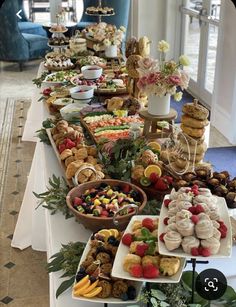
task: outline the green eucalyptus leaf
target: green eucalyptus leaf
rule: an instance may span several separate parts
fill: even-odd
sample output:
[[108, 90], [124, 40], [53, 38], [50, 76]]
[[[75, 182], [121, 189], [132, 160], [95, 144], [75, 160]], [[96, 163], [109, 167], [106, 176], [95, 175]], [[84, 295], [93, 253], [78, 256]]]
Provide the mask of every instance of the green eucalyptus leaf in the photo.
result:
[[56, 297], [57, 299], [59, 295], [60, 295], [72, 286], [74, 282], [74, 278], [75, 278], [74, 276], [70, 278], [70, 279], [63, 282], [62, 283], [59, 287], [56, 292]]
[[151, 295], [158, 299], [158, 300], [162, 301], [166, 300], [166, 296], [162, 291], [154, 289], [151, 290]]
[[158, 307], [158, 303], [156, 298], [152, 297], [151, 297], [150, 301], [152, 305], [152, 307]]
[[227, 286], [227, 288], [224, 294], [224, 295], [219, 299], [224, 300], [228, 302], [231, 302], [236, 300], [236, 293], [232, 287], [231, 286]]
[[[181, 279], [183, 283], [185, 288], [190, 291], [192, 290], [192, 271], [185, 271], [184, 273], [183, 271], [182, 277]], [[197, 271], [196, 273], [195, 271], [195, 282], [196, 280], [196, 279], [198, 275]]]
[[163, 301], [160, 302], [160, 307], [166, 307], [171, 306], [169, 304]]

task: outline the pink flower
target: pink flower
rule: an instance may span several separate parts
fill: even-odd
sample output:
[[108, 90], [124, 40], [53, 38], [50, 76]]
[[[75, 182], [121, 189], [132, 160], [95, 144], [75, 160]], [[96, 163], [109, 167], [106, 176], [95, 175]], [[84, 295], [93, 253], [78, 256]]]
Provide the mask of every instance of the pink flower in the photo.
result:
[[160, 74], [158, 73], [150, 73], [148, 76], [147, 81], [148, 85], [155, 84], [156, 84], [156, 83], [160, 78]]
[[148, 82], [148, 78], [145, 76], [142, 77], [138, 80], [137, 85], [140, 90], [143, 90], [148, 83], [147, 80]]
[[178, 85], [182, 82], [181, 81], [180, 77], [176, 76], [177, 75], [173, 75], [171, 76], [170, 76], [168, 81], [172, 84], [177, 85]]

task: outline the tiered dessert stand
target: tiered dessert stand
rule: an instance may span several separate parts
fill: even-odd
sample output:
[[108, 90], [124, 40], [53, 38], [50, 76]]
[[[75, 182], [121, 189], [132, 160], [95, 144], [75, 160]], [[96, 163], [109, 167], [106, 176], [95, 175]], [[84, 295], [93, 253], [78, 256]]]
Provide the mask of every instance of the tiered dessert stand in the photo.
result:
[[[110, 14], [104, 14], [100, 13], [102, 14], [97, 13], [93, 14], [85, 12], [85, 14], [90, 16], [94, 16], [98, 17], [98, 22], [100, 23], [102, 21], [102, 17], [112, 16], [116, 14], [114, 12]], [[102, 0], [98, 0], [98, 7], [101, 8], [102, 8]]]

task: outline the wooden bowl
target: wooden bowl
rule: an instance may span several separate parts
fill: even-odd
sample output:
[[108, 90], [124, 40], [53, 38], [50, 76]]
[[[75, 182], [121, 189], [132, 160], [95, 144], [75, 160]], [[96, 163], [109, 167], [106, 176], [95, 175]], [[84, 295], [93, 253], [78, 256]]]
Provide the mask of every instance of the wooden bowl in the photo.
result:
[[131, 188], [139, 193], [141, 205], [138, 208], [138, 213], [141, 213], [147, 202], [147, 197], [144, 191], [135, 185], [134, 184], [118, 180], [108, 179], [102, 179], [104, 180], [92, 181], [88, 182], [80, 185], [72, 189], [68, 194], [66, 198], [67, 205], [76, 218], [80, 223], [84, 225], [84, 227], [89, 229], [94, 232], [99, 230], [103, 228], [106, 229], [116, 228], [120, 230], [124, 230], [128, 224], [132, 216], [136, 214], [135, 211], [130, 213], [126, 215], [117, 215], [116, 220], [118, 222], [118, 226], [113, 223], [113, 217], [99, 217], [93, 216], [89, 214], [84, 214], [79, 212], [74, 208], [72, 204], [75, 197], [81, 196], [87, 189], [94, 188], [98, 187], [101, 183], [105, 183], [111, 186], [111, 187], [119, 185], [121, 187], [128, 184]]

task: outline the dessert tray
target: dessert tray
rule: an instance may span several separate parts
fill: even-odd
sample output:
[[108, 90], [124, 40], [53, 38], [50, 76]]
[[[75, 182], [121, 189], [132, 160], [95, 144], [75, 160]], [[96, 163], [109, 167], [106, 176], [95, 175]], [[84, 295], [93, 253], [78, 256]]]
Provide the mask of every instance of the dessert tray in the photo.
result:
[[[144, 282], [161, 283], [175, 283], [179, 282], [180, 279], [185, 265], [185, 258], [179, 258], [180, 260], [180, 264], [177, 273], [171, 276], [165, 276], [160, 274], [158, 277], [154, 278], [149, 278], [149, 279], [142, 277], [137, 278], [130, 275], [129, 272], [126, 272], [123, 267], [123, 264], [125, 256], [129, 253], [129, 247], [121, 243], [120, 242], [116, 256], [113, 267], [112, 272], [112, 276], [119, 278]], [[142, 215], [135, 215], [137, 216], [133, 216], [128, 225], [123, 235], [124, 236], [125, 234], [132, 233], [132, 226], [134, 222], [144, 220], [145, 218], [158, 219], [158, 216]]]
[[[117, 298], [110, 296], [106, 298], [100, 298], [96, 296], [94, 297], [89, 298], [81, 295], [82, 296], [76, 296], [74, 293], [74, 291], [72, 291], [72, 298], [76, 300], [81, 300], [89, 302], [99, 303], [116, 304], [120, 304], [118, 305], [124, 304], [126, 305], [132, 303], [137, 303], [139, 297], [142, 289], [142, 282], [135, 282], [131, 285], [136, 289], [136, 298], [131, 300], [127, 300], [125, 301], [119, 298]], [[79, 264], [77, 273], [78, 275], [79, 269], [80, 269], [82, 264], [86, 259], [88, 254], [91, 250], [91, 244], [92, 242], [91, 237], [87, 244], [85, 248]], [[75, 286], [76, 284], [76, 279], [74, 285]], [[106, 229], [103, 230], [107, 231]]]
[[[232, 252], [232, 232], [230, 219], [225, 199], [217, 196], [212, 196], [217, 199], [216, 205], [218, 209], [217, 214], [220, 217], [216, 220], [213, 220], [213, 222], [220, 222], [225, 229], [226, 226], [226, 232], [223, 237], [218, 239], [220, 243], [219, 249], [217, 253], [203, 256], [201, 255], [192, 255], [194, 254], [184, 252], [181, 246], [173, 250], [168, 250], [164, 242], [160, 240], [158, 242], [159, 250], [160, 254], [165, 254], [165, 255], [182, 257], [198, 259], [223, 258], [230, 257]], [[167, 232], [167, 227], [165, 220], [168, 216], [168, 208], [164, 204], [169, 202], [170, 195], [167, 195], [163, 201], [160, 214], [160, 221], [158, 231], [159, 235], [163, 234]], [[196, 232], [196, 227], [192, 236], [193, 236], [200, 240], [200, 242], [204, 240], [198, 238]], [[218, 229], [220, 232], [221, 230], [219, 227]], [[200, 213], [203, 214], [205, 213]]]

